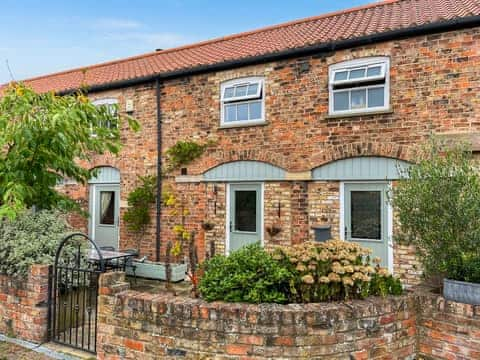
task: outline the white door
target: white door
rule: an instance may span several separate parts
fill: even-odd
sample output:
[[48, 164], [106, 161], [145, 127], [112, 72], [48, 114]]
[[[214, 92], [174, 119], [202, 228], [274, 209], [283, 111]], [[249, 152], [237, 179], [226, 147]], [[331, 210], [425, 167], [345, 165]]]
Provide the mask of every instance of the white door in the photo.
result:
[[103, 247], [108, 246], [118, 250], [119, 236], [119, 200], [120, 186], [117, 184], [96, 184], [92, 186], [93, 198], [91, 197], [90, 213], [92, 217], [92, 237], [99, 247]]

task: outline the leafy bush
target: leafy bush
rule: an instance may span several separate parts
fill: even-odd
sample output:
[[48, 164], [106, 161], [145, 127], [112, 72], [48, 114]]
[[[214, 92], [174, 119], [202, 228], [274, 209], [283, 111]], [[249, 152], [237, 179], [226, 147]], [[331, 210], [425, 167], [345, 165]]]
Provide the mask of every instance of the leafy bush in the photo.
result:
[[415, 245], [426, 276], [432, 277], [445, 275], [450, 278], [452, 269], [452, 259], [461, 260], [467, 253], [480, 258], [480, 177], [476, 165], [472, 160], [471, 152], [466, 146], [446, 147], [434, 139], [417, 157], [419, 161], [408, 169], [393, 190], [393, 204], [398, 214], [401, 233], [397, 240]]
[[208, 301], [221, 300], [232, 302], [264, 303], [262, 302], [284, 303], [288, 301], [289, 284], [292, 274], [286, 268], [276, 261], [258, 244], [253, 244], [240, 249], [227, 256], [218, 255], [205, 262], [202, 267], [204, 272], [199, 285], [199, 289], [203, 298]]
[[400, 281], [389, 274], [387, 269], [379, 266], [380, 258], [373, 259], [377, 266], [372, 266], [370, 262], [370, 249], [362, 248], [359, 244], [345, 241], [331, 240], [324, 243], [307, 242], [294, 246], [277, 248], [273, 253], [272, 257], [283, 264], [293, 276], [289, 301], [303, 303], [365, 298], [372, 295], [385, 296], [389, 294], [398, 295], [402, 293], [402, 287]]
[[48, 211], [44, 210], [36, 213], [29, 211], [24, 212], [17, 216], [14, 221], [6, 218], [0, 220], [0, 273], [16, 276], [26, 276], [29, 268], [32, 264], [52, 264], [54, 260], [55, 252], [60, 241], [71, 230], [66, 221], [65, 216], [57, 211]]
[[462, 254], [462, 256], [453, 257], [448, 262], [446, 267], [447, 269], [448, 278], [454, 280], [470, 282], [475, 283], [480, 283], [480, 256], [473, 254]]
[[[262, 249], [258, 244], [245, 247], [227, 256], [216, 256], [203, 265], [204, 274], [199, 286], [202, 297], [209, 301], [217, 300], [259, 303], [265, 302], [288, 303], [286, 302], [302, 303], [364, 298], [373, 295], [385, 296], [391, 294], [398, 295], [402, 293], [402, 286], [399, 280], [388, 273], [388, 269], [370, 265], [370, 251], [355, 243], [334, 240], [323, 243], [307, 242], [299, 245], [277, 248], [270, 253]], [[378, 263], [380, 259], [374, 259]]]

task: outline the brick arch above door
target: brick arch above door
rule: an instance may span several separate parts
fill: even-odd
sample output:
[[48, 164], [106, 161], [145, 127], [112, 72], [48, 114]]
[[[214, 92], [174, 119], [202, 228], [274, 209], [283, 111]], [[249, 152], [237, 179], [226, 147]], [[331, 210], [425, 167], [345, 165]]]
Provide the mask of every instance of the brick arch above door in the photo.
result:
[[397, 159], [402, 161], [411, 162], [413, 161], [413, 147], [411, 146], [393, 143], [371, 142], [356, 142], [354, 143], [343, 144], [332, 146], [328, 146], [324, 148], [316, 154], [312, 156], [312, 169], [327, 165], [328, 163], [349, 158], [366, 157], [379, 157]]

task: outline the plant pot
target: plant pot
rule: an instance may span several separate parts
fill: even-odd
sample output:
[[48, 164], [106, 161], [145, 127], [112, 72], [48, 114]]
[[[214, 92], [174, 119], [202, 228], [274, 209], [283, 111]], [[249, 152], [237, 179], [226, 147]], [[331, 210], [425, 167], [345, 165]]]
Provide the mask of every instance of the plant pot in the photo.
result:
[[[164, 263], [154, 262], [149, 261], [139, 262], [134, 260], [133, 264], [136, 268], [135, 274], [138, 277], [153, 279], [158, 280], [167, 280], [166, 273], [166, 266]], [[172, 263], [170, 264], [171, 270], [171, 281], [174, 282], [183, 281], [185, 278], [187, 270], [187, 264]], [[128, 266], [126, 271], [127, 275], [133, 276], [133, 268]]]
[[458, 302], [475, 305], [480, 305], [480, 284], [446, 279], [443, 279], [443, 295], [445, 299], [453, 301]]

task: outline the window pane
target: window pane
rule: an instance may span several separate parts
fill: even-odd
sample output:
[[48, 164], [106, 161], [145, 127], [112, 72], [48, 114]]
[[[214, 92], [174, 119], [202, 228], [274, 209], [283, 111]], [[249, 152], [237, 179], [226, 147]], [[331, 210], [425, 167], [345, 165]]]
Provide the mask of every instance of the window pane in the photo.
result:
[[224, 97], [225, 98], [230, 98], [234, 96], [234, 88], [232, 87], [227, 87], [229, 88], [225, 88]]
[[352, 90], [351, 93], [351, 109], [358, 109], [365, 108], [366, 106], [366, 89], [361, 89], [363, 90]]
[[235, 222], [234, 231], [240, 231], [257, 232], [257, 223], [256, 202], [257, 195], [256, 191], [235, 191]]
[[248, 120], [248, 104], [238, 104], [237, 107], [237, 120], [239, 121], [244, 120]]
[[359, 69], [351, 70], [350, 72], [349, 79], [354, 79], [363, 78], [365, 75], [365, 68], [361, 68], [363, 69]]
[[259, 87], [258, 83], [254, 83], [256, 84], [249, 84], [248, 89], [248, 95], [252, 95], [256, 94], [258, 90], [258, 85]]
[[374, 88], [368, 89], [368, 107], [379, 107], [384, 106], [384, 87], [380, 87], [378, 88]]
[[247, 93], [247, 85], [243, 85], [235, 88], [235, 96], [245, 96]]
[[381, 239], [381, 191], [351, 191], [351, 237], [359, 239]]
[[343, 71], [339, 72], [336, 72], [334, 77], [334, 81], [338, 81], [347, 80], [348, 76], [348, 71]]
[[367, 77], [377, 76], [381, 74], [381, 66], [376, 66], [368, 68], [367, 73]]
[[252, 102], [249, 104], [250, 118], [251, 120], [256, 119], [261, 119], [262, 117], [262, 105], [261, 101], [255, 101], [257, 102]]
[[348, 91], [344, 91], [342, 92], [338, 92], [334, 93], [334, 111], [350, 110], [349, 109], [349, 100]]
[[101, 205], [100, 214], [100, 224], [109, 225], [114, 225], [115, 202], [115, 196], [113, 191], [100, 191], [100, 207]]
[[226, 105], [225, 108], [225, 122], [229, 122], [237, 120], [236, 119], [236, 105]]

